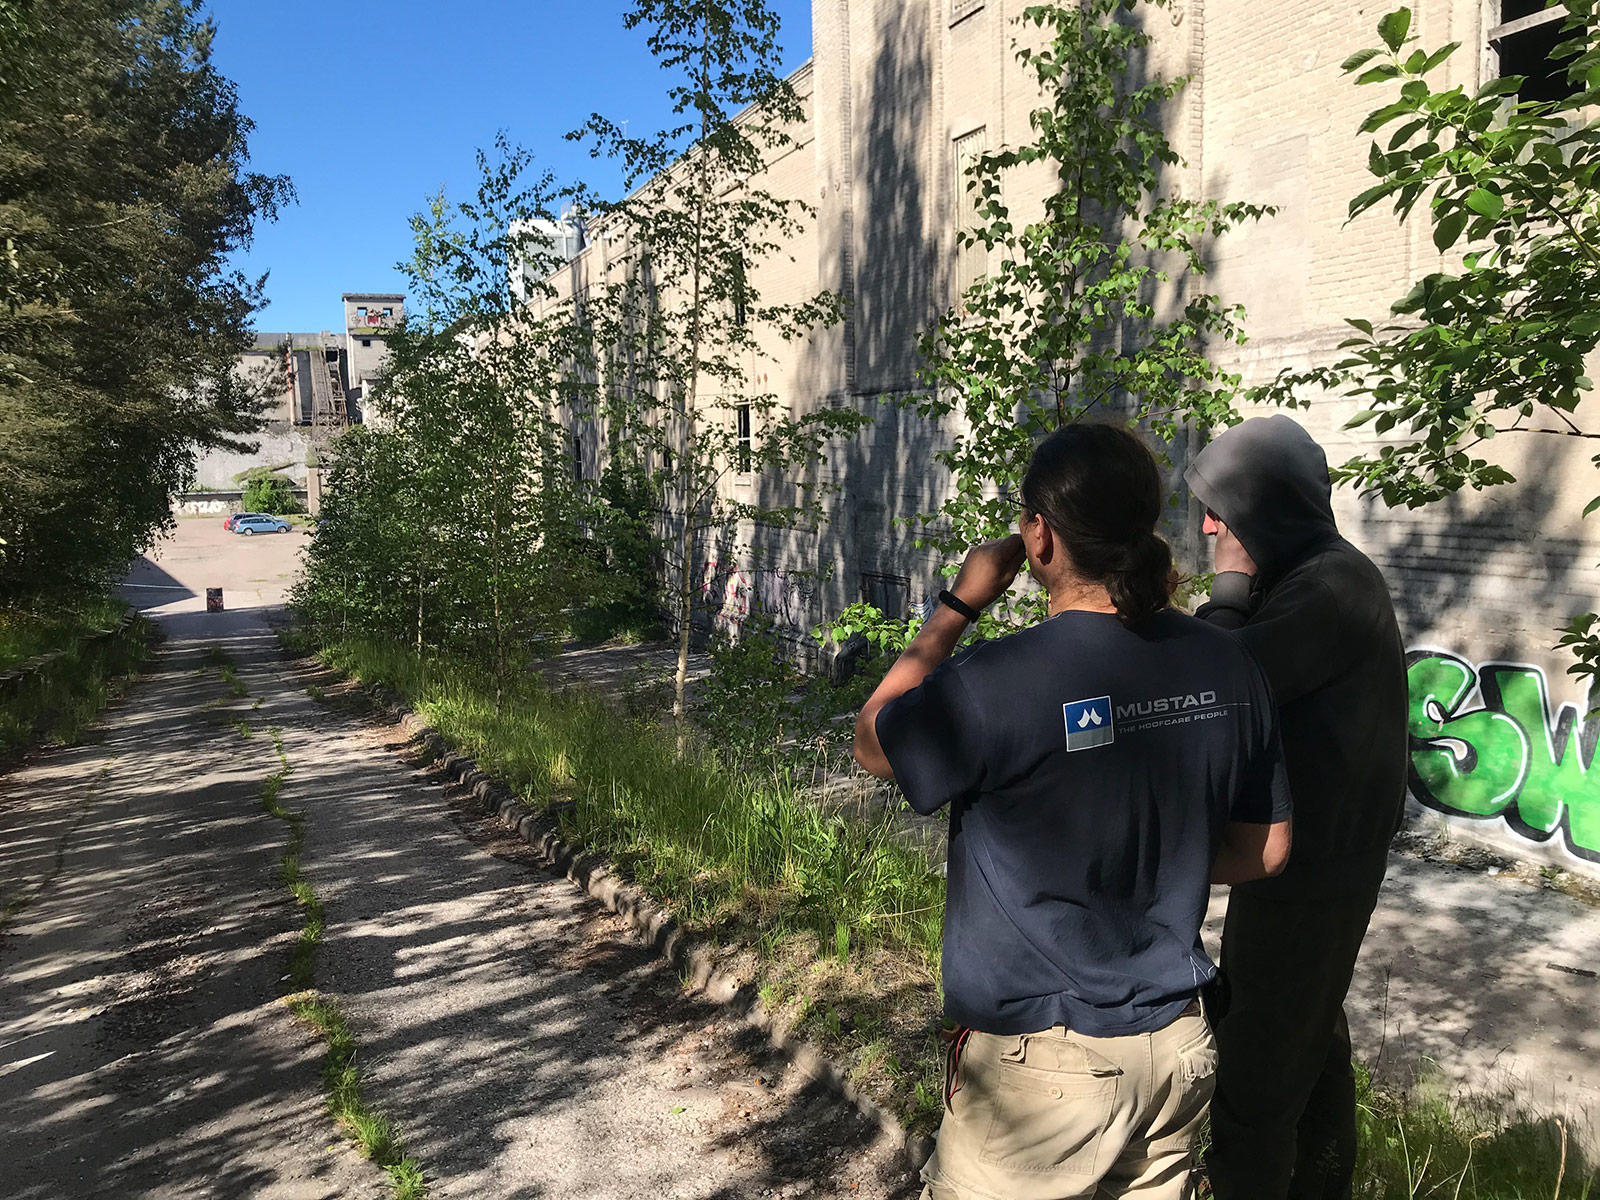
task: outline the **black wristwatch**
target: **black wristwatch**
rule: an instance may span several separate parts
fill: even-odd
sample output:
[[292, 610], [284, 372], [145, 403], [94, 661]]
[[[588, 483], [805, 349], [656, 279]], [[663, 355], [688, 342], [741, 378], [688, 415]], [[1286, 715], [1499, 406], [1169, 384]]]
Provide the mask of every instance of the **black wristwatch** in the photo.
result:
[[979, 620], [981, 613], [976, 609], [946, 589], [938, 592], [938, 601], [964, 617], [968, 622], [975, 623]]

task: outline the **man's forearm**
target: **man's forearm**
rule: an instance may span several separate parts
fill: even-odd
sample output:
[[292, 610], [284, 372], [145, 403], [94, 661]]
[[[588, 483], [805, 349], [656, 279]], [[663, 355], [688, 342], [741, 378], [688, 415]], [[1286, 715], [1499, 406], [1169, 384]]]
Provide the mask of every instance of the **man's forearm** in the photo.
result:
[[854, 759], [869, 773], [884, 779], [893, 779], [893, 771], [879, 743], [876, 731], [876, 717], [886, 704], [921, 684], [924, 678], [950, 656], [969, 624], [962, 615], [942, 604], [937, 606], [864, 705], [857, 719], [854, 741]]
[[1210, 882], [1217, 885], [1234, 885], [1278, 875], [1287, 864], [1292, 848], [1292, 822], [1285, 820], [1272, 824], [1228, 823], [1212, 868]]
[[1197, 610], [1196, 615], [1207, 622], [1229, 630], [1243, 627], [1248, 622], [1254, 579], [1246, 573], [1234, 571], [1217, 572], [1209, 600]]

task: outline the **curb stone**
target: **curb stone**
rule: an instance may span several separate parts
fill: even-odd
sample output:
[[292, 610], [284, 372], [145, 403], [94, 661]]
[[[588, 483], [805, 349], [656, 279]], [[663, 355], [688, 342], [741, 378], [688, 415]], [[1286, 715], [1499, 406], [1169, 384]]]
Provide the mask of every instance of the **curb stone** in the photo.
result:
[[710, 949], [694, 944], [675, 920], [637, 888], [616, 878], [604, 856], [577, 851], [564, 842], [551, 822], [523, 805], [507, 787], [484, 771], [438, 731], [417, 716], [398, 694], [386, 688], [364, 688], [382, 714], [405, 731], [429, 754], [448, 779], [469, 789], [481, 806], [535, 850], [551, 866], [618, 916], [650, 943], [657, 953], [680, 974], [689, 989], [723, 1006], [766, 1036], [769, 1044], [808, 1077], [822, 1083], [901, 1146], [901, 1155], [913, 1173], [919, 1171], [933, 1153], [934, 1139], [909, 1132], [896, 1116], [851, 1082], [840, 1067], [810, 1043], [786, 1030], [765, 1008], [752, 985], [718, 966]]

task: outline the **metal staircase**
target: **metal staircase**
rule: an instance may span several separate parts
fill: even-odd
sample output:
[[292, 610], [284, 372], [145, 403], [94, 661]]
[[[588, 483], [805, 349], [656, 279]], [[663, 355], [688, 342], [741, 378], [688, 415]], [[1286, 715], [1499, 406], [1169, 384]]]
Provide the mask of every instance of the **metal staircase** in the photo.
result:
[[314, 426], [326, 428], [342, 428], [348, 424], [348, 412], [340, 375], [338, 347], [325, 345], [321, 351], [313, 351], [310, 370], [313, 405], [312, 422]]

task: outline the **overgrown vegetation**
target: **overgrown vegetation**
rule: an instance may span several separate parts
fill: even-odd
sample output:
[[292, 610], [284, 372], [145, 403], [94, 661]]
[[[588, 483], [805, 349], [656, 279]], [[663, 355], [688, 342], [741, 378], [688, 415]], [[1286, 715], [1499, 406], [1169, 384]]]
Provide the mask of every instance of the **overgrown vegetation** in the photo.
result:
[[113, 597], [94, 595], [70, 608], [55, 604], [33, 608], [16, 608], [0, 610], [0, 671], [10, 670], [33, 658], [74, 646], [85, 634], [111, 628], [126, 614], [127, 606]]
[[242, 495], [241, 506], [243, 511], [283, 515], [298, 513], [303, 509], [294, 491], [292, 482], [286, 477], [274, 473], [267, 472], [254, 475], [248, 481]]
[[[1271, 214], [1265, 206], [1185, 197], [1171, 172], [1182, 164], [1165, 131], [1171, 104], [1188, 79], [1134, 78], [1133, 65], [1155, 40], [1148, 29], [1167, 0], [1076, 0], [1028, 5], [1018, 20], [1014, 56], [1038, 89], [1041, 103], [1029, 115], [1030, 139], [1017, 146], [962, 148], [957, 223], [957, 299], [921, 341], [923, 392], [898, 399], [949, 432], [949, 443], [934, 456], [952, 474], [949, 495], [936, 509], [914, 517], [920, 544], [936, 547], [955, 566], [971, 545], [1013, 532], [1018, 512], [1013, 495], [1038, 439], [1067, 423], [1111, 417], [1135, 423], [1167, 445], [1237, 420], [1234, 403], [1241, 380], [1212, 361], [1219, 348], [1244, 341], [1243, 309], [1202, 290], [1206, 244], [1240, 224]], [[838, 645], [857, 634], [902, 645], [909, 634], [903, 615], [856, 604], [832, 631]], [[990, 637], [1042, 616], [1043, 592], [1025, 587], [991, 608], [979, 623], [978, 636]], [[1041, 176], [1052, 184], [1041, 209], [1014, 210], [1008, 194], [1030, 190]]]
[[0, 672], [21, 668], [31, 660], [49, 656], [34, 669], [21, 671], [12, 679], [0, 679], [0, 755], [10, 754], [41, 741], [68, 745], [80, 739], [96, 715], [114, 698], [143, 662], [148, 651], [150, 630], [141, 618], [121, 625], [126, 607], [107, 597], [85, 603], [80, 609], [43, 614], [11, 610], [0, 612]]
[[238, 110], [234, 86], [211, 63], [214, 27], [198, 5], [159, 0], [60, 0], [51, 4], [7, 5], [0, 42], [0, 546], [0, 608], [36, 597], [98, 591], [170, 522], [170, 495], [186, 485], [201, 447], [248, 449], [262, 412], [263, 383], [236, 372], [237, 355], [253, 341], [247, 325], [262, 301], [260, 284], [228, 270], [227, 261], [292, 194], [287, 180], [247, 170], [250, 121]]
[[1404, 1095], [1384, 1090], [1357, 1064], [1357, 1117], [1361, 1148], [1354, 1194], [1360, 1200], [1419, 1200], [1425, 1196], [1457, 1200], [1587, 1200], [1600, 1193], [1600, 1169], [1583, 1153], [1563, 1119], [1526, 1113], [1502, 1097], [1462, 1095], [1435, 1079], [1426, 1079]]
[[480, 186], [471, 201], [452, 204], [440, 193], [413, 220], [414, 252], [404, 269], [412, 302], [405, 324], [388, 335], [389, 361], [380, 400], [382, 428], [358, 427], [341, 436], [332, 447], [319, 525], [294, 602], [305, 619], [355, 634], [405, 634], [415, 647], [440, 646], [472, 653], [507, 680], [539, 645], [564, 630], [570, 607], [603, 591], [597, 560], [583, 535], [588, 498], [573, 478], [565, 435], [540, 400], [556, 392], [585, 347], [564, 307], [542, 315], [522, 305], [506, 286], [511, 271], [525, 272], [539, 295], [557, 262], [548, 230], [557, 218], [557, 191], [549, 175], [535, 170], [529, 156], [501, 141], [495, 157], [479, 154]]

